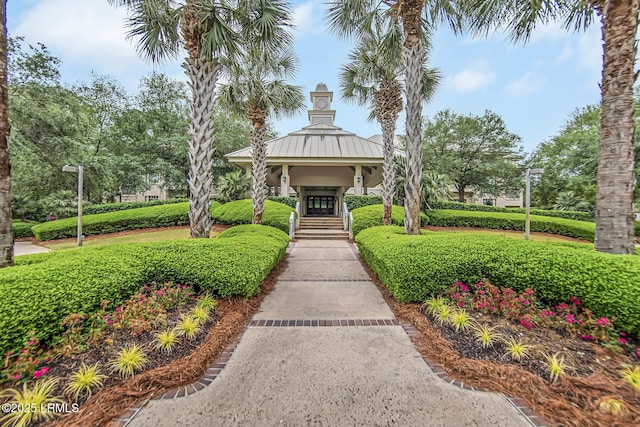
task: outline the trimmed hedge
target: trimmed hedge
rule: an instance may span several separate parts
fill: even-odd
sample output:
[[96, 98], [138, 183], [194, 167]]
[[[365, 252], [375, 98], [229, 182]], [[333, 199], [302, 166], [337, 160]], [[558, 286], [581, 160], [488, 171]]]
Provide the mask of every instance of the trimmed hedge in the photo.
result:
[[[383, 204], [378, 204], [376, 205], [370, 205], [355, 209], [352, 213], [353, 217], [352, 230], [354, 238], [360, 231], [371, 227], [383, 225], [382, 219], [383, 213]], [[402, 226], [404, 226], [404, 208], [400, 206], [392, 205], [392, 224]], [[429, 219], [425, 214], [420, 212], [422, 227], [428, 223]]]
[[[473, 211], [496, 212], [526, 213], [524, 208], [505, 208], [483, 205], [477, 205], [451, 201], [449, 202], [437, 202], [431, 204], [431, 208], [437, 210], [458, 210]], [[594, 220], [593, 214], [589, 212], [575, 211], [553, 210], [531, 208], [530, 212], [532, 215], [536, 215], [554, 217], [593, 222]]]
[[[103, 234], [128, 230], [185, 225], [189, 224], [188, 214], [189, 210], [189, 202], [167, 204], [143, 208], [140, 208], [83, 216], [83, 232], [84, 236]], [[72, 217], [45, 223], [32, 227], [36, 239], [41, 241], [75, 237], [77, 233], [77, 217]], [[212, 202], [211, 210], [221, 205], [217, 202]]]
[[279, 196], [270, 196], [266, 199], [276, 202], [284, 204], [292, 208], [293, 209], [295, 209], [298, 199], [297, 197]]
[[131, 202], [111, 203], [89, 204], [83, 204], [83, 214], [95, 214], [119, 211], [166, 204], [182, 203], [189, 200], [185, 198], [172, 198], [174, 199], [160, 200], [152, 200], [145, 202]]
[[[215, 222], [222, 224], [229, 224], [233, 225], [246, 224], [251, 224], [253, 215], [253, 206], [251, 198], [230, 202], [218, 207], [212, 211], [212, 216]], [[265, 208], [262, 219], [263, 225], [274, 227], [287, 233], [289, 232], [289, 219], [291, 212], [296, 212], [292, 208], [281, 203], [265, 200]]]
[[[469, 227], [524, 231], [525, 225], [525, 215], [517, 213], [507, 213], [472, 211], [444, 210], [433, 210], [428, 212], [429, 225], [447, 227]], [[531, 215], [530, 220], [531, 231], [544, 232], [576, 238], [589, 241], [594, 241], [595, 235], [595, 224], [591, 222], [581, 221], [559, 218]]]
[[519, 292], [531, 287], [542, 301], [552, 303], [567, 301], [570, 296], [577, 297], [598, 316], [615, 317], [620, 328], [637, 335], [640, 331], [640, 285], [640, 257], [604, 254], [580, 244], [528, 241], [492, 235], [438, 232], [424, 232], [419, 236], [406, 236], [400, 227], [376, 227], [361, 232], [356, 239], [360, 252], [367, 263], [398, 300], [405, 302], [423, 302], [426, 297], [435, 295], [457, 281], [475, 283], [482, 278], [486, 278], [496, 285], [510, 287]]
[[357, 195], [344, 195], [344, 201], [347, 205], [348, 210], [352, 211], [358, 208], [371, 205], [382, 204], [383, 201], [381, 196], [369, 195], [355, 196]]
[[33, 226], [40, 224], [39, 222], [30, 220], [27, 222], [20, 220], [12, 220], [12, 231], [15, 239], [16, 238], [33, 237], [34, 235], [32, 229]]
[[0, 269], [0, 354], [19, 348], [30, 330], [34, 330], [44, 344], [52, 344], [62, 331], [61, 320], [70, 313], [90, 313], [99, 309], [102, 300], [109, 300], [111, 309], [120, 304], [142, 286], [152, 281], [168, 281], [193, 285], [200, 289], [210, 290], [220, 297], [226, 298], [235, 295], [246, 297], [256, 294], [263, 280], [284, 255], [288, 244], [288, 235], [269, 227], [254, 226], [249, 229], [236, 230], [218, 239], [200, 239], [82, 248], [39, 255], [35, 263], [21, 262], [19, 266]]

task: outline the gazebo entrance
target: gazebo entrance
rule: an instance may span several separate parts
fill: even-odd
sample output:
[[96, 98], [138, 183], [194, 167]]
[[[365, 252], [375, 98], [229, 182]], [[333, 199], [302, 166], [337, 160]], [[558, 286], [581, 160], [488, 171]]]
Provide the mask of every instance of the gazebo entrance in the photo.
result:
[[310, 195], [306, 197], [306, 216], [336, 216], [335, 206], [335, 202], [336, 200], [335, 196], [314, 196]]

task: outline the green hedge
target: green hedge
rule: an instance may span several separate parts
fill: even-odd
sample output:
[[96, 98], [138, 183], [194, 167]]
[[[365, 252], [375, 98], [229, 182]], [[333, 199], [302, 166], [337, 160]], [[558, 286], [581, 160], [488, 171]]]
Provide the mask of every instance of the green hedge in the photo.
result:
[[[184, 225], [189, 225], [188, 213], [189, 209], [189, 202], [167, 204], [143, 208], [140, 208], [83, 216], [83, 232], [84, 236], [103, 234], [127, 230]], [[77, 218], [73, 217], [44, 223], [33, 227], [33, 231], [37, 240], [52, 240], [73, 237], [77, 236]], [[211, 210], [221, 205], [217, 202], [212, 202]]]
[[131, 202], [111, 203], [89, 204], [83, 204], [83, 214], [95, 214], [119, 211], [124, 210], [155, 206], [157, 205], [181, 203], [188, 201], [186, 198], [172, 198], [174, 199], [160, 200], [152, 200], [145, 202]]
[[33, 237], [34, 235], [32, 229], [32, 227], [40, 223], [36, 221], [31, 221], [25, 222], [21, 220], [12, 220], [12, 229], [14, 237], [15, 238]]
[[279, 196], [270, 196], [266, 199], [276, 202], [284, 204], [292, 208], [293, 209], [295, 209], [298, 199], [297, 197]]
[[285, 254], [288, 238], [284, 233], [269, 227], [255, 226], [228, 233], [224, 238], [210, 239], [193, 239], [177, 241], [81, 248], [38, 256], [35, 263], [23, 262], [16, 266], [0, 270], [0, 354], [20, 347], [29, 331], [34, 330], [43, 343], [51, 343], [62, 332], [60, 321], [70, 313], [90, 313], [100, 308], [101, 300], [109, 300], [111, 310], [150, 281], [168, 281], [193, 285], [200, 289], [210, 290], [220, 297], [239, 295], [246, 297], [256, 294], [262, 281]]
[[485, 277], [496, 285], [510, 287], [520, 292], [531, 287], [539, 298], [548, 303], [566, 302], [571, 296], [577, 297], [598, 316], [616, 317], [619, 328], [635, 334], [640, 333], [640, 287], [638, 283], [640, 276], [640, 257], [615, 255], [600, 253], [582, 244], [528, 241], [501, 236], [472, 233], [425, 232], [419, 236], [406, 236], [400, 227], [376, 227], [361, 232], [356, 238], [359, 250], [365, 260], [398, 300], [405, 302], [422, 302], [428, 296], [435, 295], [457, 281], [473, 283]]
[[[472, 211], [444, 210], [433, 210], [428, 212], [430, 225], [448, 227], [469, 227], [524, 231], [525, 225], [525, 215], [517, 213], [507, 213]], [[544, 232], [566, 236], [590, 241], [594, 241], [595, 235], [595, 223], [559, 218], [531, 215], [530, 220], [531, 231]]]
[[[244, 224], [251, 224], [253, 215], [253, 207], [251, 198], [227, 203], [219, 207], [212, 211], [212, 216], [215, 222], [222, 224], [229, 224], [233, 225]], [[279, 229], [287, 233], [289, 232], [289, 219], [291, 212], [296, 212], [292, 208], [281, 203], [265, 200], [265, 209], [262, 220], [263, 224]]]
[[380, 204], [384, 203], [381, 196], [369, 195], [355, 196], [357, 195], [344, 195], [344, 201], [347, 205], [348, 210], [351, 211], [366, 206]]
[[[362, 230], [372, 227], [382, 225], [383, 207], [382, 203], [377, 205], [370, 205], [355, 209], [352, 213], [353, 217], [352, 230], [354, 237]], [[402, 226], [404, 226], [404, 208], [400, 206], [392, 205], [392, 224]], [[429, 219], [425, 214], [421, 212], [421, 225], [423, 226], [428, 223]]]
[[[430, 208], [438, 210], [460, 210], [473, 211], [496, 212], [525, 213], [525, 208], [505, 208], [483, 205], [477, 205], [451, 201], [449, 202], [440, 202], [432, 203]], [[531, 208], [530, 213], [536, 215], [563, 218], [584, 221], [594, 221], [593, 214], [589, 212], [575, 211], [553, 210]]]

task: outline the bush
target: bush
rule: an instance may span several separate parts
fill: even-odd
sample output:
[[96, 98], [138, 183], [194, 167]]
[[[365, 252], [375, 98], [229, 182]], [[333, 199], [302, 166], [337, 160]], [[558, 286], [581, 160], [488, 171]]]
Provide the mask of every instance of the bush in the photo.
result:
[[183, 203], [189, 200], [185, 198], [172, 198], [174, 199], [160, 200], [152, 200], [144, 202], [133, 202], [111, 203], [89, 204], [83, 204], [83, 213], [88, 215], [118, 211], [167, 204]]
[[287, 247], [290, 241], [288, 234], [276, 228], [270, 226], [249, 224], [245, 224], [232, 227], [220, 233], [217, 237], [219, 239], [234, 238], [241, 235], [244, 236], [257, 236], [257, 235], [269, 237], [278, 240]]
[[398, 300], [405, 302], [423, 302], [426, 297], [435, 295], [456, 281], [475, 283], [482, 278], [487, 278], [491, 283], [521, 292], [530, 287], [542, 301], [551, 304], [567, 301], [571, 296], [581, 299], [584, 305], [598, 316], [615, 317], [617, 325], [627, 331], [636, 334], [640, 333], [640, 288], [637, 284], [640, 273], [640, 257], [605, 254], [581, 244], [528, 241], [493, 235], [438, 232], [425, 232], [419, 236], [406, 236], [400, 227], [376, 227], [361, 232], [356, 239], [360, 252], [365, 260]]
[[[229, 224], [233, 225], [246, 224], [251, 224], [253, 215], [253, 206], [251, 198], [227, 203], [219, 207], [212, 211], [212, 216], [215, 222], [222, 224]], [[289, 232], [289, 219], [291, 212], [296, 212], [291, 208], [281, 203], [274, 202], [270, 200], [265, 200], [265, 209], [262, 220], [263, 225], [274, 227], [287, 233]]]
[[15, 238], [33, 237], [34, 235], [32, 229], [33, 225], [34, 226], [40, 223], [36, 221], [29, 221], [25, 222], [19, 219], [17, 220], [12, 220], [12, 229], [14, 237]]
[[[525, 215], [517, 213], [483, 212], [477, 211], [436, 210], [428, 211], [429, 225], [447, 227], [469, 227], [524, 231], [525, 225]], [[595, 223], [589, 222], [572, 220], [568, 219], [531, 215], [530, 220], [531, 231], [546, 232], [590, 241], [594, 241], [595, 235]]]
[[[371, 205], [356, 209], [352, 212], [353, 216], [352, 231], [354, 237], [362, 230], [372, 227], [382, 225], [383, 207], [382, 203], [377, 205]], [[400, 206], [392, 205], [392, 224], [402, 226], [404, 226], [404, 208]], [[421, 213], [421, 225], [423, 226], [428, 223], [429, 219], [424, 213]]]
[[[83, 234], [87, 236], [117, 232], [127, 230], [184, 225], [189, 225], [188, 213], [189, 209], [189, 202], [169, 204], [92, 215], [82, 216]], [[77, 217], [53, 221], [34, 226], [33, 231], [36, 239], [41, 241], [73, 237], [77, 235]], [[214, 209], [221, 205], [213, 201], [211, 208]]]
[[[431, 204], [431, 208], [437, 210], [459, 210], [474, 211], [495, 212], [526, 213], [524, 208], [505, 208], [483, 205], [477, 205], [451, 201], [447, 202], [437, 202]], [[588, 212], [576, 211], [552, 210], [540, 209], [533, 208], [529, 211], [532, 215], [536, 215], [554, 217], [593, 222], [594, 218], [592, 214]]]
[[99, 310], [102, 300], [108, 300], [111, 310], [151, 281], [167, 281], [194, 286], [199, 289], [207, 290], [223, 298], [237, 295], [248, 297], [256, 294], [263, 280], [284, 255], [288, 242], [281, 232], [268, 227], [255, 226], [245, 230], [229, 231], [225, 238], [203, 239], [81, 248], [38, 256], [38, 261], [0, 270], [0, 353], [19, 348], [32, 329], [44, 344], [52, 344], [62, 331], [61, 320], [70, 313], [90, 313]]
[[298, 199], [297, 197], [277, 196], [270, 196], [266, 199], [276, 202], [284, 204], [292, 208], [293, 209], [295, 209]]
[[351, 211], [361, 207], [378, 204], [383, 204], [382, 196], [368, 195], [357, 196], [355, 195], [344, 195], [344, 201], [347, 205], [348, 210]]

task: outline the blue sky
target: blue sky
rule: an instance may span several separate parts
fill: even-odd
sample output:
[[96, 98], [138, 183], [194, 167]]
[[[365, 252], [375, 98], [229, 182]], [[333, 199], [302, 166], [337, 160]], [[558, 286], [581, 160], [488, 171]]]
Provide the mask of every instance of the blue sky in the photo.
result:
[[[444, 78], [435, 97], [424, 107], [424, 115], [431, 116], [441, 109], [449, 108], [460, 114], [482, 114], [487, 108], [502, 116], [510, 131], [522, 136], [522, 144], [528, 152], [557, 133], [577, 108], [598, 103], [602, 48], [599, 26], [592, 26], [586, 33], [567, 33], [559, 25], [553, 24], [538, 28], [527, 45], [513, 45], [501, 33], [481, 39], [454, 35], [446, 30], [439, 30], [435, 35], [429, 65], [439, 68]], [[140, 78], [154, 69], [185, 81], [179, 61], [155, 67], [137, 57], [133, 43], [125, 38], [125, 12], [108, 5], [107, 0], [9, 0], [7, 7], [9, 33], [14, 36], [23, 35], [30, 43], [43, 42], [62, 62], [61, 70], [63, 81], [70, 83], [89, 80], [92, 71], [113, 76], [131, 92], [135, 92]], [[366, 122], [368, 112], [365, 108], [343, 103], [339, 97], [338, 78], [340, 66], [345, 63], [352, 44], [327, 33], [323, 1], [293, 1], [297, 26], [295, 48], [301, 60], [301, 70], [293, 83], [302, 86], [306, 94], [322, 81], [335, 93], [332, 107], [337, 110], [336, 125], [365, 137], [380, 133], [377, 123]], [[276, 130], [282, 135], [308, 125], [306, 110], [293, 118], [276, 121]], [[404, 133], [404, 118], [400, 119], [397, 133]]]

